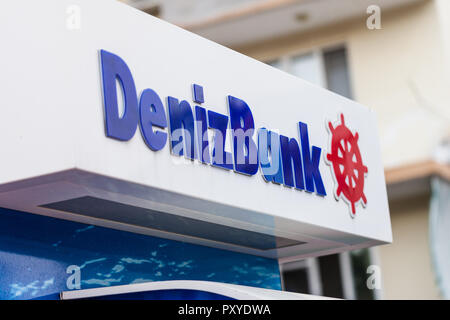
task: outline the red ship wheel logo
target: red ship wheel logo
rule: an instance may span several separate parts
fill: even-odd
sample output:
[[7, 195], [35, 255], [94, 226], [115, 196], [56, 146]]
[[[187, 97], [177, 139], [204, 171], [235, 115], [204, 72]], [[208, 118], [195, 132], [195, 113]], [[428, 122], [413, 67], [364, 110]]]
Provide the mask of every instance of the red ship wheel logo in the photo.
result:
[[327, 162], [331, 167], [337, 186], [335, 192], [335, 196], [338, 201], [342, 194], [344, 198], [351, 206], [351, 215], [353, 218], [356, 214], [356, 204], [362, 201], [363, 206], [367, 203], [367, 199], [364, 193], [364, 188], [365, 176], [369, 169], [363, 164], [358, 142], [359, 136], [357, 132], [353, 135], [349, 128], [345, 125], [344, 116], [342, 113], [340, 116], [341, 123], [335, 126], [330, 122], [328, 122], [328, 127], [331, 134], [331, 153], [326, 155]]

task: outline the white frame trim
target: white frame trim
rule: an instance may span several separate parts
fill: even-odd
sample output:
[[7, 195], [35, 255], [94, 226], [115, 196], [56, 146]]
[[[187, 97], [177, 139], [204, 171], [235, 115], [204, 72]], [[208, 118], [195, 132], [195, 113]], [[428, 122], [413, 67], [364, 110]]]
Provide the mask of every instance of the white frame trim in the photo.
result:
[[356, 292], [354, 284], [354, 277], [351, 260], [350, 252], [344, 252], [339, 254], [339, 261], [341, 278], [342, 284], [343, 296], [345, 299], [354, 300], [356, 299]]
[[60, 298], [64, 300], [90, 298], [112, 295], [163, 290], [173, 290], [177, 289], [192, 290], [196, 290], [218, 294], [240, 300], [323, 300], [334, 299], [325, 297], [296, 293], [286, 292], [275, 290], [238, 285], [217, 282], [188, 280], [174, 280], [170, 281], [166, 281], [148, 282], [136, 284], [114, 286], [80, 290], [66, 291], [60, 293]]

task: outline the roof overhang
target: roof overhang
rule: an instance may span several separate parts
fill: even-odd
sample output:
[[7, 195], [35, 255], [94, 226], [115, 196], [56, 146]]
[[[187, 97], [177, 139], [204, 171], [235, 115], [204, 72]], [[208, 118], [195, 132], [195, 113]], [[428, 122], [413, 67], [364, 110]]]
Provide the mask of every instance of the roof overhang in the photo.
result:
[[450, 181], [450, 165], [432, 160], [418, 162], [391, 168], [385, 169], [385, 175], [387, 186], [388, 195], [390, 200], [394, 200], [417, 195], [429, 193], [431, 185], [430, 182], [431, 177], [439, 177], [447, 181]]
[[382, 12], [420, 2], [424, 0], [360, 0], [356, 1], [352, 0], [299, 0], [269, 0], [250, 4], [246, 6], [241, 6], [231, 11], [224, 12], [193, 23], [177, 23], [182, 27], [206, 38], [230, 47], [237, 47], [279, 37], [290, 34], [302, 32], [352, 19], [352, 18], [368, 16], [367, 8], [372, 5], [378, 5]]

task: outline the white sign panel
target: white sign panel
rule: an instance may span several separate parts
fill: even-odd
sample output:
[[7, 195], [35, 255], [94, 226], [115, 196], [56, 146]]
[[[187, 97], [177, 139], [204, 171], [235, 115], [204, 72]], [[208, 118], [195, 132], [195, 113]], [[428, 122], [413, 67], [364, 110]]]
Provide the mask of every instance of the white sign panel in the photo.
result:
[[308, 256], [341, 251], [391, 242], [392, 238], [383, 168], [374, 113], [368, 108], [115, 1], [85, 1], [45, 0], [38, 3], [30, 0], [26, 9], [12, 1], [2, 3], [0, 24], [3, 44], [1, 58], [2, 115], [0, 119], [0, 144], [2, 151], [0, 178], [0, 206], [36, 213], [272, 257]]

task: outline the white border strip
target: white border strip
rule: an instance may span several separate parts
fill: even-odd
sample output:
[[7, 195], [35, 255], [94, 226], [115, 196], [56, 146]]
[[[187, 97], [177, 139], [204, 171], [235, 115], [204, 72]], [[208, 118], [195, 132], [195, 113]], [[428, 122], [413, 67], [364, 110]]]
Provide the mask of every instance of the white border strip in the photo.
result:
[[135, 284], [97, 288], [61, 292], [60, 296], [62, 300], [92, 298], [111, 295], [150, 291], [179, 289], [190, 290], [196, 290], [218, 294], [239, 300], [311, 300], [332, 299], [325, 297], [303, 294], [260, 288], [215, 282], [205, 281], [183, 280], [175, 280], [171, 281], [166, 281], [150, 282]]

